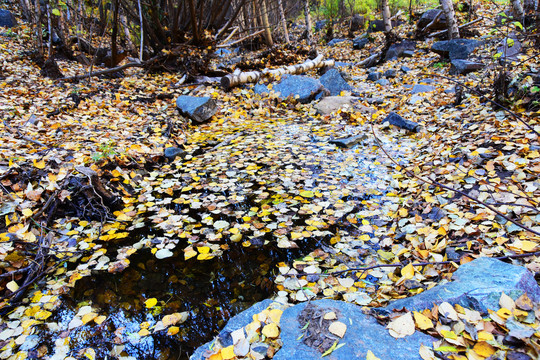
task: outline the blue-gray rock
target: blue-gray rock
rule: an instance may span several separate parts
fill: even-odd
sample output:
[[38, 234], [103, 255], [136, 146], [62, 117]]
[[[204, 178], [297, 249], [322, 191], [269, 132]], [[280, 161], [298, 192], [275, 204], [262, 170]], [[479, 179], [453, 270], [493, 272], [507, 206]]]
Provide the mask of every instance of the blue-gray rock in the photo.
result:
[[411, 71], [412, 70], [408, 67], [404, 65], [402, 66], [401, 66], [400, 70], [405, 73], [407, 73]]
[[178, 97], [176, 101], [177, 107], [182, 115], [186, 116], [195, 121], [201, 123], [211, 118], [217, 111], [217, 104], [215, 100], [210, 97], [201, 97], [189, 96], [184, 95]]
[[386, 78], [395, 78], [397, 75], [397, 71], [394, 69], [389, 69], [384, 72], [383, 75]]
[[[281, 99], [285, 99], [291, 96], [295, 99], [298, 95], [298, 101], [301, 103], [308, 103], [317, 97], [317, 95], [321, 94], [324, 88], [322, 84], [319, 80], [304, 76], [294, 75], [284, 75], [280, 81], [280, 82], [273, 86], [273, 90], [278, 93]], [[254, 91], [259, 94], [268, 93], [268, 88], [264, 86], [255, 86]]]
[[413, 105], [424, 100], [424, 97], [418, 94], [414, 94], [409, 98], [408, 103], [411, 105]]
[[[230, 337], [230, 333], [245, 326], [249, 324], [252, 320], [253, 315], [261, 312], [267, 308], [272, 302], [269, 298], [254, 305], [248, 309], [238, 314], [230, 319], [227, 324], [217, 337], [226, 343], [228, 338]], [[206, 351], [210, 349], [210, 345], [214, 342], [212, 340], [196, 349], [196, 351], [190, 356], [190, 360], [202, 360], [207, 358], [204, 355]]]
[[376, 84], [378, 84], [382, 86], [386, 86], [390, 84], [389, 80], [388, 80], [384, 78], [378, 80], [377, 79]]
[[484, 68], [484, 64], [477, 62], [472, 61], [468, 60], [456, 59], [451, 61], [451, 67], [449, 72], [453, 75], [464, 75], [476, 71], [480, 70]]
[[424, 78], [419, 81], [419, 83], [424, 84], [432, 84], [436, 83], [436, 80], [435, 80], [431, 78]]
[[435, 90], [435, 87], [430, 85], [418, 84], [416, 86], [415, 84], [411, 91], [412, 94], [416, 94], [421, 93], [430, 92]]
[[9, 11], [4, 9], [0, 9], [0, 27], [4, 27], [11, 28], [15, 26], [17, 26], [17, 21], [14, 15]]
[[440, 55], [444, 58], [452, 60], [459, 59], [467, 59], [470, 54], [479, 46], [483, 43], [477, 40], [469, 39], [453, 39], [449, 40], [437, 42], [432, 45], [431, 50], [432, 51]]
[[337, 69], [333, 68], [327, 71], [320, 79], [321, 84], [329, 91], [331, 96], [335, 96], [339, 95], [343, 91], [351, 91], [352, 87], [344, 80], [340, 72]]
[[[383, 32], [385, 31], [384, 27], [384, 23], [383, 20], [373, 20], [369, 22], [368, 31], [369, 32]], [[403, 23], [404, 22], [393, 20], [391, 22], [392, 28], [393, 28]]]
[[399, 309], [404, 307], [410, 310], [422, 310], [428, 308], [432, 308], [433, 304], [438, 304], [445, 302], [475, 309], [484, 313], [489, 309], [499, 310], [499, 300], [502, 292], [515, 299], [525, 293], [534, 302], [538, 302], [540, 298], [540, 288], [531, 272], [524, 267], [512, 265], [492, 258], [482, 257], [460, 266], [458, 270], [453, 274], [451, 282], [438, 286], [412, 297], [395, 301], [389, 304], [385, 309]]
[[439, 30], [443, 30], [447, 28], [446, 17], [442, 10], [436, 9], [430, 9], [423, 13], [417, 23], [417, 31], [421, 31], [423, 29], [429, 24], [439, 15], [438, 21], [429, 29], [434, 31]]
[[347, 39], [333, 38], [335, 39], [333, 39], [326, 44], [329, 46], [333, 46], [339, 43], [347, 41]]
[[326, 20], [322, 20], [315, 22], [315, 31], [319, 31], [323, 29], [326, 25], [328, 21]]
[[388, 122], [392, 125], [408, 130], [413, 132], [417, 132], [419, 130], [420, 126], [418, 123], [408, 120], [405, 119], [398, 114], [394, 112], [391, 112], [383, 121], [383, 123]]
[[164, 149], [164, 155], [169, 162], [170, 162], [174, 161], [176, 157], [179, 157], [184, 158], [187, 154], [185, 151], [177, 147], [168, 147]]
[[364, 48], [369, 42], [370, 41], [366, 38], [361, 36], [362, 37], [358, 37], [353, 40], [353, 49], [356, 50], [360, 50]]
[[409, 54], [414, 54], [416, 47], [416, 41], [405, 40], [398, 43], [392, 44], [388, 50], [385, 56], [385, 61], [397, 59], [404, 56], [405, 52], [409, 51]]
[[339, 147], [346, 148], [350, 148], [366, 139], [367, 139], [367, 135], [363, 134], [359, 135], [353, 136], [352, 137], [342, 138], [331, 140], [330, 139], [329, 143], [337, 145]]
[[382, 75], [382, 73], [380, 72], [372, 72], [368, 74], [367, 79], [367, 80], [372, 81], [376, 81], [380, 79]]
[[351, 33], [363, 29], [365, 25], [365, 17], [361, 15], [357, 14], [354, 14], [351, 20], [351, 22], [349, 30]]
[[[407, 359], [411, 360], [420, 359], [419, 350], [421, 343], [430, 347], [435, 339], [428, 335], [417, 331], [412, 335], [399, 339], [393, 338], [385, 327], [377, 322], [375, 318], [363, 314], [359, 306], [339, 301], [323, 299], [309, 303], [325, 311], [334, 311], [340, 321], [348, 326], [344, 336], [339, 342], [345, 345], [332, 352], [329, 358], [337, 360], [365, 359], [368, 351], [372, 351], [374, 355], [383, 360]], [[301, 329], [304, 324], [299, 323], [298, 318], [308, 303], [303, 303], [287, 309], [283, 312], [280, 323], [283, 346], [274, 356], [274, 360], [312, 360], [321, 358], [321, 352], [304, 344], [300, 337], [303, 332]]]
[[403, 52], [401, 56], [404, 57], [410, 58], [414, 57], [414, 53], [416, 53], [412, 50], [407, 50], [403, 51]]
[[517, 60], [517, 55], [521, 54], [522, 47], [521, 42], [516, 38], [511, 36], [503, 39], [501, 45], [497, 49], [497, 53], [500, 53], [501, 55], [500, 59], [503, 61], [505, 60], [509, 61], [513, 61]]

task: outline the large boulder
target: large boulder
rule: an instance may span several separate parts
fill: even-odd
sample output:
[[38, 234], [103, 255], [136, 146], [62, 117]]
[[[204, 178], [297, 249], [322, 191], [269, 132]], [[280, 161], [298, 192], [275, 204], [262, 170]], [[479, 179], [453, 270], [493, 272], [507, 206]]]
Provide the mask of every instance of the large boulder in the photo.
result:
[[405, 40], [398, 43], [392, 44], [388, 50], [385, 56], [385, 61], [392, 60], [394, 60], [405, 55], [405, 53], [410, 52], [414, 52], [416, 48], [416, 41]]
[[342, 76], [340, 72], [337, 69], [333, 68], [327, 71], [320, 79], [320, 81], [325, 88], [329, 91], [331, 96], [335, 96], [339, 95], [343, 91], [352, 91], [352, 88]]
[[432, 51], [438, 54], [443, 58], [452, 60], [459, 59], [467, 59], [472, 52], [479, 46], [483, 43], [477, 40], [469, 39], [451, 39], [453, 40], [448, 40], [437, 42], [432, 45], [431, 50]]
[[199, 123], [205, 122], [213, 116], [217, 111], [217, 104], [215, 100], [210, 97], [181, 96], [180, 96], [176, 100], [177, 107], [181, 114]]
[[[398, 339], [393, 338], [385, 327], [377, 322], [375, 318], [364, 314], [360, 306], [338, 301], [324, 299], [300, 304], [289, 308], [284, 311], [280, 320], [282, 347], [274, 356], [273, 360], [305, 360], [320, 359], [325, 346], [324, 339], [329, 320], [323, 321], [321, 315], [332, 312], [336, 314], [338, 321], [346, 325], [345, 335], [338, 342], [343, 345], [332, 352], [330, 358], [337, 360], [365, 359], [369, 350], [381, 360], [392, 360], [399, 359], [420, 360], [419, 348], [421, 344], [431, 346], [435, 339], [428, 335], [417, 331], [412, 335]], [[322, 325], [319, 333], [312, 331], [308, 323], [307, 334], [301, 336], [305, 331], [301, 329], [310, 319], [306, 317], [309, 313], [319, 315], [316, 321], [314, 315], [309, 324]], [[306, 345], [316, 343], [320, 340], [323, 345], [319, 349]], [[335, 342], [331, 339], [330, 346]], [[303, 311], [309, 306], [308, 311]]]
[[438, 21], [431, 28], [431, 30], [443, 30], [447, 28], [447, 24], [446, 17], [442, 10], [436, 9], [430, 9], [423, 13], [417, 23], [417, 30], [421, 31], [423, 29], [429, 24], [439, 15]]
[[484, 68], [484, 64], [483, 63], [466, 60], [457, 59], [451, 61], [451, 65], [450, 74], [455, 75], [463, 75], [476, 71], [480, 70]]
[[358, 102], [358, 98], [351, 96], [328, 96], [320, 100], [314, 107], [318, 114], [324, 115], [328, 115], [340, 109], [352, 108], [354, 104]]
[[[317, 97], [324, 89], [324, 87], [320, 81], [306, 76], [292, 75], [284, 75], [279, 83], [273, 86], [273, 90], [278, 93], [280, 98], [285, 99], [290, 96], [297, 99], [300, 103], [308, 103]], [[270, 92], [267, 87], [262, 85], [259, 85], [254, 88], [255, 93], [262, 94]]]
[[4, 27], [11, 28], [17, 26], [17, 21], [14, 15], [9, 11], [4, 9], [0, 9], [0, 27]]
[[[384, 27], [384, 23], [383, 20], [373, 20], [369, 22], [368, 31], [369, 32], [383, 32], [385, 31]], [[396, 20], [392, 20], [391, 22], [392, 28], [393, 28], [403, 23], [401, 22]]]
[[356, 50], [360, 50], [364, 48], [369, 42], [370, 41], [366, 38], [362, 36], [358, 37], [353, 40], [353, 49]]
[[439, 304], [443, 302], [447, 302], [486, 313], [488, 309], [499, 310], [499, 301], [502, 292], [515, 299], [525, 293], [534, 302], [540, 301], [540, 288], [531, 272], [526, 268], [509, 264], [492, 258], [482, 257], [460, 266], [458, 270], [453, 274], [451, 282], [435, 287], [412, 297], [392, 302], [386, 309], [400, 309], [404, 307], [410, 310], [420, 310], [432, 308], [433, 304]]

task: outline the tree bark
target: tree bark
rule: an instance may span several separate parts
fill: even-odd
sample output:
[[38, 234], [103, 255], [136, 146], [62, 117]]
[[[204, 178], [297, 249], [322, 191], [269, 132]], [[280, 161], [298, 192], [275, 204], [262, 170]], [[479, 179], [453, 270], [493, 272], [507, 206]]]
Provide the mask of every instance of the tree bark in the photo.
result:
[[266, 5], [266, 0], [260, 0], [260, 8], [262, 23], [265, 29], [264, 36], [265, 36], [266, 44], [270, 47], [274, 46], [273, 45], [272, 33], [268, 18], [267, 6]]
[[521, 0], [511, 0], [513, 12], [516, 18], [523, 24], [524, 12], [524, 10], [521, 4]]
[[443, 11], [445, 14], [448, 24], [448, 40], [452, 39], [459, 38], [459, 30], [453, 6], [452, 0], [440, 0]]
[[312, 41], [313, 35], [312, 37], [311, 20], [309, 10], [309, 0], [304, 0], [304, 13], [306, 25], [306, 32], [307, 44], [311, 46], [312, 45]]
[[194, 0], [188, 0], [189, 9], [190, 13], [192, 32], [193, 30], [193, 38], [195, 43], [198, 44], [200, 41], [200, 37], [199, 37], [197, 20], [196, 16]]
[[141, 0], [138, 0], [139, 19], [140, 21], [140, 42], [139, 57], [139, 61], [143, 61], [144, 40], [144, 31], [143, 18], [142, 11]]
[[284, 10], [283, 5], [283, 1], [281, 0], [277, 0], [278, 4], [278, 7], [280, 18], [282, 25], [284, 33], [284, 37], [287, 44], [291, 43], [290, 42], [287, 26], [287, 24]]
[[392, 29], [391, 18], [388, 0], [382, 0], [382, 5], [381, 3], [382, 9], [383, 20], [384, 26], [384, 32], [389, 33]]

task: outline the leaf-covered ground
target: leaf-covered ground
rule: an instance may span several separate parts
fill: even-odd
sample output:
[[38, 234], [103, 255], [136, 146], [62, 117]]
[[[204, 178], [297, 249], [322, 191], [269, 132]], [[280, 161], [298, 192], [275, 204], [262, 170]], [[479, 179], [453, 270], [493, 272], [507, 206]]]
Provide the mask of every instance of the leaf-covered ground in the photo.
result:
[[[537, 135], [513, 116], [465, 89], [461, 105], [455, 105], [454, 82], [447, 78], [449, 65], [433, 66], [440, 58], [428, 50], [432, 42], [421, 43], [415, 57], [384, 63], [380, 71], [408, 66], [413, 71], [401, 74], [384, 87], [366, 81], [367, 70], [353, 66], [342, 69], [362, 99], [358, 106], [322, 117], [311, 106], [254, 94], [249, 85], [225, 92], [216, 85], [176, 86], [183, 74], [150, 75], [132, 69], [121, 79], [96, 79], [74, 83], [55, 82], [40, 76], [39, 68], [24, 55], [30, 44], [29, 31], [24, 25], [3, 37], [0, 56], [1, 173], [0, 239], [1, 279], [4, 315], [0, 330], [1, 359], [130, 357], [124, 345], [158, 333], [176, 338], [190, 320], [189, 310], [161, 313], [158, 308], [166, 307], [168, 298], [134, 298], [135, 306], [154, 315], [136, 324], [137, 329], [114, 328], [116, 339], [105, 348], [71, 340], [71, 335], [84, 326], [112, 328], [106, 310], [87, 302], [76, 305], [71, 318], [59, 320], [57, 312], [65, 307], [62, 298], [81, 279], [101, 272], [118, 273], [130, 267], [130, 257], [149, 250], [157, 260], [180, 256], [189, 262], [203, 262], [226, 253], [234, 242], [246, 247], [304, 248], [305, 244], [320, 244], [314, 251], [270, 270], [276, 291], [274, 308], [261, 315], [251, 331], [250, 342], [268, 341], [274, 350], [279, 349], [279, 312], [291, 304], [316, 298], [334, 298], [370, 307], [388, 304], [390, 300], [414, 295], [447, 280], [459, 265], [480, 256], [514, 256], [507, 260], [539, 272], [538, 256], [514, 257], [538, 251], [540, 217], [538, 213], [540, 158]], [[519, 349], [534, 358], [538, 355], [538, 306], [524, 300], [503, 299], [490, 319], [450, 306], [388, 319], [390, 331], [409, 333], [416, 327], [445, 340], [433, 347], [453, 359], [483, 359]], [[207, 124], [192, 127], [175, 109], [174, 99], [181, 94], [214, 96], [221, 111]], [[362, 51], [352, 51], [350, 42], [318, 49], [338, 61], [353, 63], [363, 59], [384, 41], [382, 34], [373, 34], [374, 42]], [[488, 93], [498, 64], [494, 63], [484, 71], [454, 78], [471, 88]], [[391, 110], [422, 125], [420, 133], [409, 133], [381, 123]], [[328, 142], [332, 139], [365, 133], [364, 141], [351, 149], [341, 149]], [[491, 62], [498, 36], [481, 29], [488, 43], [475, 53]], [[437, 88], [412, 105], [409, 85], [429, 83]], [[509, 330], [508, 321], [529, 335], [520, 342], [503, 344], [502, 339]], [[168, 164], [163, 156], [164, 147], [182, 145], [188, 155]], [[539, 132], [538, 113], [523, 110], [517, 102], [513, 108], [526, 123]], [[213, 358], [231, 358], [245, 353], [243, 349], [217, 348]], [[85, 71], [76, 64], [60, 61], [61, 72], [67, 76]], [[539, 65], [531, 59], [518, 66], [526, 73]], [[499, 215], [462, 194], [476, 198], [498, 211]], [[426, 348], [422, 356], [432, 359], [434, 351]], [[46, 333], [53, 340], [41, 344]], [[452, 188], [455, 192], [436, 185], [433, 181]], [[413, 29], [404, 25], [400, 34]], [[500, 215], [534, 231], [528, 231]], [[473, 323], [476, 330], [462, 326]], [[135, 236], [145, 229], [145, 237]]]

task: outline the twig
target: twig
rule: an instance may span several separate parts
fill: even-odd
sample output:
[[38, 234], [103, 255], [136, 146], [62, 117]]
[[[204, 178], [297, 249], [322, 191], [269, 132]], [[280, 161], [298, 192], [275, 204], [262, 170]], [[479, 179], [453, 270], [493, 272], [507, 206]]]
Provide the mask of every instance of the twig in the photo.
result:
[[[462, 30], [460, 29], [467, 27], [483, 20], [485, 19], [482, 17], [479, 18], [465, 24], [459, 26], [458, 29]], [[429, 35], [431, 37], [436, 37], [445, 34], [448, 30], [449, 29], [445, 29]]]
[[[48, 148], [48, 146], [41, 142], [30, 138], [24, 135], [20, 132], [19, 128], [15, 128], [14, 130], [15, 130], [18, 136], [18, 137], [22, 138], [22, 139], [40, 146]], [[9, 129], [13, 130], [13, 129], [4, 119], [3, 121], [4, 125]]]
[[224, 48], [232, 46], [236, 44], [244, 41], [248, 39], [256, 36], [264, 32], [267, 29], [263, 29], [261, 30], [256, 32], [248, 35], [242, 38], [231, 43], [217, 45], [216, 47], [219, 48]]
[[112, 68], [95, 72], [90, 72], [85, 74], [73, 76], [71, 77], [66, 77], [58, 79], [58, 81], [74, 81], [92, 77], [97, 76], [108, 74], [116, 72], [123, 70], [127, 68], [136, 67], [144, 67], [147, 62], [142, 63], [138, 62], [132, 62], [127, 64], [126, 64]]

